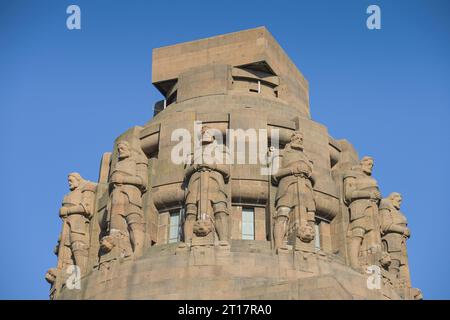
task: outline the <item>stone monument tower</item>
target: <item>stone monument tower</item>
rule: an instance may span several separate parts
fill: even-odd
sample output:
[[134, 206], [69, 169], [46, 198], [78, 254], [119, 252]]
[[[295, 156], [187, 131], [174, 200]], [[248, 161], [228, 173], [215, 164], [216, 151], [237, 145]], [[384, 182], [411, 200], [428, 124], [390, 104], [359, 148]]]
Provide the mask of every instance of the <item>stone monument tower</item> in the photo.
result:
[[331, 138], [325, 126], [311, 119], [307, 81], [267, 30], [263, 27], [155, 49], [153, 49], [152, 83], [165, 98], [155, 104], [154, 117], [144, 125], [132, 127], [115, 140], [113, 149], [102, 156], [98, 182], [85, 181], [79, 173], [69, 173], [69, 193], [64, 197], [59, 214], [62, 221], [62, 229], [55, 251], [58, 258], [57, 266], [47, 271], [46, 278], [51, 285], [50, 298], [55, 299], [421, 299], [421, 292], [411, 286], [406, 246], [410, 234], [405, 216], [400, 212], [401, 195], [393, 192], [384, 200], [372, 173], [375, 160], [369, 156], [359, 157], [350, 142]]

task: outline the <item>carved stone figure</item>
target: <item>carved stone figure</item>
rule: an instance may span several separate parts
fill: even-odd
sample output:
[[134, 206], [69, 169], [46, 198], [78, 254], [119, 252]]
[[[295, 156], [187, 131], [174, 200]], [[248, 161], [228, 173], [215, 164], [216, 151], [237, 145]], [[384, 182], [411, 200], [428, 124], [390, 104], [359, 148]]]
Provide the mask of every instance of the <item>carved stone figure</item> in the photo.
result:
[[191, 164], [188, 165], [185, 172], [185, 177], [188, 182], [185, 204], [186, 208], [186, 217], [184, 225], [184, 238], [186, 244], [190, 244], [193, 236], [204, 237], [216, 230], [221, 245], [227, 244], [229, 235], [229, 210], [227, 202], [228, 196], [225, 190], [225, 184], [229, 178], [229, 166], [224, 164], [224, 150], [223, 146], [219, 145], [207, 126], [203, 126], [201, 132], [201, 137], [202, 151], [194, 154]]
[[407, 219], [400, 211], [402, 199], [401, 195], [397, 192], [393, 192], [386, 198], [382, 200], [379, 208], [380, 212], [381, 227], [383, 248], [385, 252], [389, 254], [391, 262], [388, 269], [400, 283], [402, 283], [407, 287], [411, 287], [406, 248], [406, 241], [410, 236], [410, 231], [407, 225]]
[[57, 269], [55, 268], [51, 268], [46, 272], [45, 276], [45, 280], [50, 284], [50, 291], [49, 298], [53, 300], [55, 296], [56, 292], [56, 288], [55, 283], [56, 285]]
[[117, 264], [128, 258], [133, 256], [133, 253], [130, 241], [129, 233], [121, 233], [119, 232], [112, 235], [108, 235], [103, 237], [100, 242], [100, 255], [98, 263], [98, 269], [101, 273], [102, 277], [102, 281], [106, 281], [112, 277], [117, 269]]
[[141, 256], [143, 252], [145, 235], [145, 222], [142, 209], [143, 205], [142, 200], [143, 193], [147, 190], [147, 171], [148, 163], [145, 154], [140, 150], [133, 150], [130, 144], [126, 141], [121, 141], [117, 144], [118, 152], [118, 161], [112, 169], [109, 182], [110, 186], [110, 200], [108, 204], [108, 211], [110, 215], [109, 235], [120, 239], [126, 236], [132, 246], [133, 253], [135, 258]]
[[89, 223], [93, 213], [96, 188], [96, 184], [92, 182], [85, 180], [77, 173], [70, 173], [68, 176], [69, 187], [71, 192], [66, 195], [63, 200], [62, 206], [59, 211], [59, 215], [63, 220], [63, 228], [57, 248], [59, 252], [58, 255], [59, 259], [67, 259], [66, 254], [61, 252], [64, 246], [69, 248], [75, 265], [79, 266], [82, 273], [85, 271], [88, 257], [89, 241]]
[[367, 241], [367, 247], [377, 251], [381, 245], [379, 235], [378, 206], [381, 196], [376, 180], [371, 176], [374, 163], [373, 158], [366, 156], [361, 159], [359, 166], [353, 167], [351, 171], [347, 172], [344, 176], [344, 192], [345, 202], [349, 207], [350, 215], [349, 234], [350, 232], [349, 255], [350, 265], [355, 269], [360, 270], [361, 266], [358, 258], [363, 240]]
[[280, 167], [272, 177], [272, 182], [278, 186], [275, 203], [276, 211], [276, 215], [274, 229], [274, 243], [276, 249], [285, 248], [284, 242], [288, 229], [288, 224], [295, 237], [295, 241], [298, 237], [302, 242], [308, 243], [314, 240], [315, 206], [313, 190], [314, 180], [312, 175], [313, 171], [313, 167], [312, 163], [303, 150], [303, 134], [297, 131], [291, 135], [290, 141], [285, 147], [281, 154], [281, 163]]

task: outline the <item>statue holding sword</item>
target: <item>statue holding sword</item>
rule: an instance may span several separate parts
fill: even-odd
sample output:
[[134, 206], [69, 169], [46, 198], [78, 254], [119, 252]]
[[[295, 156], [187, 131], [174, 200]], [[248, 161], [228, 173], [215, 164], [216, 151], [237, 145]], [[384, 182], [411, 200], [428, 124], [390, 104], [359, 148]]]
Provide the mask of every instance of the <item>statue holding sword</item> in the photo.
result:
[[315, 217], [315, 204], [313, 190], [314, 183], [312, 162], [304, 152], [303, 139], [303, 134], [296, 130], [292, 134], [289, 142], [281, 153], [280, 168], [273, 173], [272, 178], [273, 185], [278, 185], [277, 193], [275, 200], [276, 214], [274, 226], [274, 244], [276, 250], [282, 249], [286, 249], [286, 238], [289, 232], [294, 235], [293, 245], [295, 246], [297, 239], [305, 243], [309, 243], [314, 239], [315, 233], [314, 229]]
[[228, 196], [225, 190], [225, 184], [228, 180], [230, 174], [229, 165], [225, 164], [223, 156], [225, 146], [219, 145], [215, 139], [211, 129], [207, 126], [203, 126], [201, 130], [201, 152], [196, 152], [190, 163], [186, 166], [185, 175], [188, 184], [185, 202], [186, 214], [184, 225], [184, 237], [185, 243], [189, 245], [194, 235], [201, 237], [206, 236], [212, 232], [217, 232], [219, 243], [223, 245], [228, 244], [229, 222]]

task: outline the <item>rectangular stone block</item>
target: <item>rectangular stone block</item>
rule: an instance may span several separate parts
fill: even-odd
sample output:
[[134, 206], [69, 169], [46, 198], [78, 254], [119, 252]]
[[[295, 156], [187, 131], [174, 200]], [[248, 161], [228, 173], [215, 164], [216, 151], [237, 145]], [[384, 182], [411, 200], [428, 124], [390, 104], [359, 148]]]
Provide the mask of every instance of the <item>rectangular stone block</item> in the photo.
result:
[[254, 210], [255, 210], [254, 214], [255, 214], [254, 218], [255, 226], [255, 240], [266, 240], [266, 208], [262, 207], [255, 207]]

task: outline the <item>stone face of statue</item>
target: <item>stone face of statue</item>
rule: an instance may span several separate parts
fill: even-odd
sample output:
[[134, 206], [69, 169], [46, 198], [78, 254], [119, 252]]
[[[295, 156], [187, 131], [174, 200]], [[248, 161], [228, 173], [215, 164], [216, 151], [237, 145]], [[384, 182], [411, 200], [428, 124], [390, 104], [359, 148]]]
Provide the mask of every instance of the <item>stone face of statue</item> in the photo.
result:
[[119, 159], [123, 159], [131, 156], [131, 152], [130, 148], [128, 144], [124, 142], [122, 142], [118, 144]]
[[361, 167], [364, 173], [368, 174], [366, 175], [371, 175], [372, 173], [373, 168], [374, 164], [374, 160], [373, 159], [369, 157], [366, 157], [362, 159], [360, 163], [361, 165]]
[[291, 142], [290, 144], [292, 148], [300, 150], [303, 150], [303, 136], [301, 133], [297, 132], [293, 134], [291, 138]]
[[73, 175], [69, 175], [68, 179], [69, 189], [72, 191], [76, 189], [79, 186], [80, 182], [78, 178]]
[[400, 194], [394, 194], [390, 197], [392, 205], [398, 210], [400, 209], [402, 201], [402, 198]]

